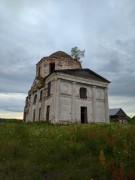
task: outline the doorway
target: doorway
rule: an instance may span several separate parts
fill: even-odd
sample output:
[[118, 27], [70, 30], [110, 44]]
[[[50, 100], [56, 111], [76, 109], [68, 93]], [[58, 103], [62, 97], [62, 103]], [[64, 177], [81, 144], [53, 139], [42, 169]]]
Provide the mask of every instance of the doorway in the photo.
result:
[[40, 121], [41, 115], [41, 108], [39, 108], [39, 116], [38, 120]]
[[50, 110], [50, 106], [48, 104], [46, 114], [46, 121], [49, 121], [49, 116]]
[[84, 123], [82, 124], [87, 123], [87, 107], [81, 107], [81, 123]]
[[36, 110], [34, 108], [33, 113], [33, 122], [35, 122], [35, 120]]

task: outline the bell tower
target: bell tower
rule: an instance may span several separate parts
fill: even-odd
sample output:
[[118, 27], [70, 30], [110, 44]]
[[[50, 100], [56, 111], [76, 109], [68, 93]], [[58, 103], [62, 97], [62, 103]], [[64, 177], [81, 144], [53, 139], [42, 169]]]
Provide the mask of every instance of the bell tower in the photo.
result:
[[55, 70], [70, 69], [82, 69], [81, 64], [78, 60], [74, 59], [69, 55], [66, 53], [62, 51], [58, 51], [54, 53], [47, 57], [42, 58], [37, 64], [36, 67], [36, 77], [45, 77], [51, 73]]

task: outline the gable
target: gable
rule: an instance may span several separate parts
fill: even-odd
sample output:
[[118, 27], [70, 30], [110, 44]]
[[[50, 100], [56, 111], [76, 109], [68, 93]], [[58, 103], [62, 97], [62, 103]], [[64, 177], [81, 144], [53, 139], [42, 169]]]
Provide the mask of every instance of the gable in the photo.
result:
[[117, 112], [118, 117], [119, 116], [123, 116], [127, 117], [126, 113], [121, 109]]
[[113, 109], [109, 109], [109, 115], [112, 116], [120, 116], [127, 117], [126, 113], [120, 108], [117, 108]]

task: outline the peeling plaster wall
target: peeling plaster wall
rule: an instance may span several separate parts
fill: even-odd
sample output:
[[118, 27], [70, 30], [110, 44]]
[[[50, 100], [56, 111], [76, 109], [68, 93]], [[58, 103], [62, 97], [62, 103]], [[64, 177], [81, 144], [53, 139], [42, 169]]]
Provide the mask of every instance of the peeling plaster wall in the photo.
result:
[[[33, 115], [35, 109], [35, 121], [43, 120], [46, 121], [47, 106], [50, 106], [49, 121], [53, 123], [81, 123], [81, 107], [87, 107], [87, 119], [88, 123], [95, 122], [104, 122], [109, 123], [108, 102], [108, 94], [107, 92], [108, 82], [100, 80], [99, 78], [94, 78], [90, 76], [91, 78], [81, 77], [74, 75], [65, 74], [61, 72], [59, 73], [57, 72], [50, 74], [49, 69], [51, 68], [49, 67], [50, 63], [55, 63], [55, 70], [64, 69], [80, 69], [82, 68], [79, 62], [66, 55], [66, 57], [46, 57], [42, 59], [37, 63], [36, 68], [36, 77], [26, 99], [26, 102], [24, 112], [25, 122], [33, 122]], [[87, 99], [81, 99], [80, 97], [80, 88], [87, 88]], [[48, 97], [48, 83], [52, 82], [51, 83], [50, 95]], [[37, 95], [36, 103], [33, 103], [35, 95]], [[40, 99], [40, 94], [42, 90], [42, 99]], [[40, 68], [40, 77], [39, 74], [39, 66]], [[40, 111], [40, 119], [39, 116], [39, 109]], [[46, 77], [45, 79], [41, 77]]]
[[[80, 123], [81, 121], [81, 108], [82, 106], [87, 107], [88, 122], [90, 123], [91, 122], [106, 122], [105, 109], [106, 104], [105, 103], [105, 88], [100, 87], [96, 87], [95, 90], [96, 97], [95, 102], [95, 107], [93, 111], [93, 103], [94, 99], [93, 98], [92, 85], [88, 85], [81, 83], [75, 83], [75, 98], [74, 102], [72, 96], [73, 92], [72, 85], [73, 82], [68, 81], [64, 80], [61, 80], [60, 83], [60, 115], [59, 119], [61, 122], [64, 121], [75, 122]], [[81, 86], [87, 89], [87, 99], [81, 99], [79, 94]], [[75, 107], [75, 119], [72, 118], [73, 116], [72, 112], [73, 113], [72, 109], [74, 105]], [[95, 112], [95, 117], [96, 121], [94, 119], [93, 115]]]
[[[41, 108], [41, 116], [40, 120], [46, 120], [46, 116], [47, 106], [50, 106], [50, 113], [49, 118], [50, 122], [55, 123], [67, 123], [65, 122], [74, 123], [81, 123], [81, 107], [87, 107], [87, 115], [88, 123], [97, 122], [108, 122], [109, 117], [106, 113], [106, 109], [109, 105], [105, 102], [109, 100], [105, 97], [106, 88], [104, 84], [103, 83], [103, 87], [99, 86], [95, 86], [92, 84], [87, 84], [83, 82], [83, 79], [81, 83], [79, 78], [72, 79], [72, 81], [67, 78], [66, 75], [62, 78], [64, 79], [59, 78], [59, 75], [53, 75], [47, 79], [44, 88], [42, 89], [43, 93], [43, 96], [42, 101], [39, 100], [40, 96], [40, 90], [31, 95], [30, 107], [29, 114], [27, 117], [27, 121], [33, 121], [33, 114], [34, 108], [36, 111], [36, 118], [35, 118], [38, 122], [39, 118], [39, 108]], [[81, 87], [83, 87], [87, 89], [87, 99], [81, 99], [80, 96], [79, 92]], [[51, 90], [49, 98], [47, 95], [47, 90], [48, 92], [47, 86], [50, 81], [51, 83]], [[37, 94], [37, 100], [36, 104], [33, 104], [35, 94]]]

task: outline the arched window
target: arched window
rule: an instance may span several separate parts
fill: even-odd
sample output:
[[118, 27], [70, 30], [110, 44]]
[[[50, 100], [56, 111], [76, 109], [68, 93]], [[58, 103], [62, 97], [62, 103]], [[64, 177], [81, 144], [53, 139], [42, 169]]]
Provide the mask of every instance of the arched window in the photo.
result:
[[82, 87], [80, 89], [80, 98], [83, 99], [87, 99], [87, 89]]
[[51, 92], [51, 82], [49, 82], [48, 85], [48, 90], [47, 95], [50, 96]]
[[34, 104], [36, 104], [37, 98], [37, 93], [34, 97], [33, 105]]

